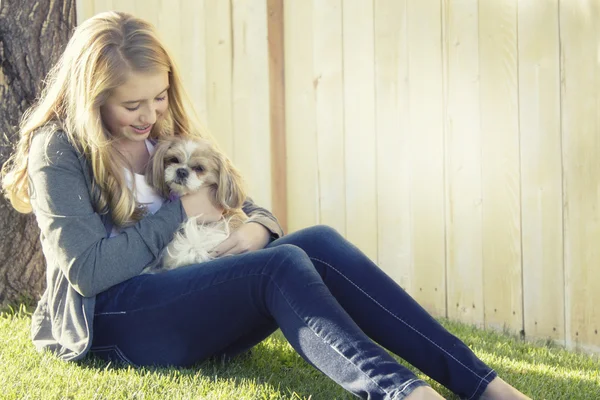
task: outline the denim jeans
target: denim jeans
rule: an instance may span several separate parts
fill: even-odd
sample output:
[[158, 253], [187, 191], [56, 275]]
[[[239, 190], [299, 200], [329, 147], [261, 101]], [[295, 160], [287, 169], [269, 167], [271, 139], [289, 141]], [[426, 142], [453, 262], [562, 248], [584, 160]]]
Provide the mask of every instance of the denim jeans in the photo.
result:
[[477, 399], [497, 374], [477, 358], [467, 346], [447, 331], [363, 253], [334, 230], [325, 226], [317, 226], [293, 233], [271, 242], [265, 249], [235, 256], [229, 256], [155, 275], [141, 275], [113, 287], [97, 296], [94, 324], [94, 334], [91, 352], [105, 359], [115, 359], [137, 365], [188, 366], [211, 357], [230, 357], [250, 349], [279, 328], [292, 346], [305, 360], [350, 392], [364, 399], [403, 399], [417, 387], [428, 384], [401, 365], [380, 346], [385, 347], [465, 399]]

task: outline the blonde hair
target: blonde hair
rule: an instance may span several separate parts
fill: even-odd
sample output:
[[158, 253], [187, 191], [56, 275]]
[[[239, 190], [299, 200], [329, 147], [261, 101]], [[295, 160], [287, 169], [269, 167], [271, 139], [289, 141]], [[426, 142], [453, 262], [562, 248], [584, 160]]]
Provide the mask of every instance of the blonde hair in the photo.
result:
[[201, 131], [201, 127], [190, 118], [190, 103], [182, 87], [179, 75], [170, 55], [160, 41], [153, 26], [145, 21], [122, 12], [105, 12], [97, 15], [85, 21], [76, 29], [60, 59], [48, 74], [39, 100], [24, 114], [20, 127], [20, 136], [15, 151], [2, 168], [2, 185], [6, 196], [17, 211], [27, 213], [32, 212], [28, 188], [28, 155], [34, 134], [40, 128], [64, 130], [71, 143], [89, 160], [94, 177], [95, 187], [91, 190], [95, 210], [102, 214], [110, 212], [114, 225], [123, 226], [141, 219], [146, 211], [136, 203], [132, 190], [127, 186], [123, 168], [129, 166], [128, 162], [115, 148], [113, 139], [102, 123], [100, 109], [115, 88], [123, 84], [129, 72], [168, 72], [170, 86], [168, 90], [169, 106], [161, 123], [155, 124], [149, 137], [156, 140], [171, 136], [209, 136]]

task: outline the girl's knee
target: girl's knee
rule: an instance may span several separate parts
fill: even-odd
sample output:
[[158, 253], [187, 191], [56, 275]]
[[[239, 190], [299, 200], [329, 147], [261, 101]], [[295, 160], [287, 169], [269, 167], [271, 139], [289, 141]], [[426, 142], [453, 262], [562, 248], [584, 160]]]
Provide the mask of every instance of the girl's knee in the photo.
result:
[[307, 255], [304, 250], [297, 246], [292, 244], [281, 244], [281, 245], [271, 248], [272, 257], [277, 259], [281, 261], [287, 261], [291, 260], [293, 261], [302, 259], [308, 256]]
[[298, 246], [290, 244], [281, 244], [281, 245], [268, 249], [271, 253], [270, 261], [266, 267], [270, 270], [270, 274], [280, 276], [291, 274], [297, 277], [305, 273], [311, 274], [316, 273], [314, 266], [306, 252]]
[[320, 225], [316, 225], [305, 229], [305, 234], [313, 236], [317, 239], [324, 240], [329, 240], [333, 239], [336, 240], [343, 239], [342, 235], [334, 228], [330, 226], [321, 224]]

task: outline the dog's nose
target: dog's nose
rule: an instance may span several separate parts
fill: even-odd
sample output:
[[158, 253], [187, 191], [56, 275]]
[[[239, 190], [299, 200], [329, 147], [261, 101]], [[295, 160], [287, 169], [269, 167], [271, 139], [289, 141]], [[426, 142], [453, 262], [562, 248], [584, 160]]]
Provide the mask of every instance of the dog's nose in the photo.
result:
[[176, 174], [179, 179], [184, 179], [188, 177], [189, 176], [189, 172], [188, 170], [183, 168], [179, 168], [178, 170], [177, 168]]

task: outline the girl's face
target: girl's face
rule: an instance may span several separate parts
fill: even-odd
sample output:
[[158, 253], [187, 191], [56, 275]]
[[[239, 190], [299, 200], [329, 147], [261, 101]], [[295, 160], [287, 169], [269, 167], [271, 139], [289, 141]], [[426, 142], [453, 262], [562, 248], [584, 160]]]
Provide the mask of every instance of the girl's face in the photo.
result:
[[167, 90], [169, 86], [168, 72], [154, 72], [150, 73], [130, 72], [127, 81], [122, 85], [113, 90], [106, 102], [100, 109], [101, 116], [105, 126], [113, 136], [126, 142], [140, 142], [145, 140], [149, 135], [155, 123], [163, 117], [168, 108]]

